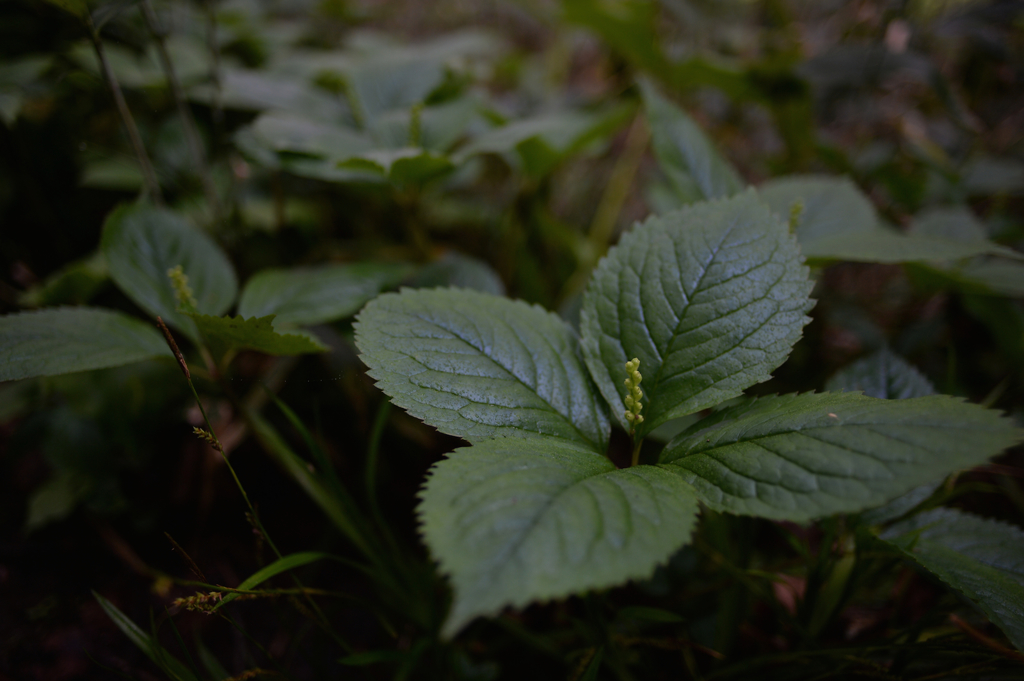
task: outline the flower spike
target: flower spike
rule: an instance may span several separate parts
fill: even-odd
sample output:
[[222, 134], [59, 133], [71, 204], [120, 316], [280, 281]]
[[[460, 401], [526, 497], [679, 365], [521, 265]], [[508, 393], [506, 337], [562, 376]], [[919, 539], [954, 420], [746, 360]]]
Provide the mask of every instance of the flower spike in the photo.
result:
[[643, 407], [641, 400], [643, 394], [639, 386], [643, 378], [638, 370], [640, 361], [637, 357], [632, 360], [625, 363], [627, 377], [624, 382], [629, 393], [624, 399], [624, 403], [627, 408], [624, 415], [626, 419], [631, 425], [631, 435], [635, 430], [635, 426], [643, 422], [644, 418], [639, 414]]

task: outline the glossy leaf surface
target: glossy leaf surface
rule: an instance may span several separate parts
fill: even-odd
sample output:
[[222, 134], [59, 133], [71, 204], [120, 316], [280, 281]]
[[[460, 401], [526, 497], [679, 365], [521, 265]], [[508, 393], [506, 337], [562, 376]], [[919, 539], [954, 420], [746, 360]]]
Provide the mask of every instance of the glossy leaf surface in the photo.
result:
[[456, 597], [442, 633], [450, 637], [476, 616], [497, 614], [505, 606], [519, 607], [533, 602], [615, 585], [632, 578], [644, 578], [688, 540], [696, 520], [697, 502], [692, 489], [676, 475], [651, 465], [619, 470], [607, 459], [577, 445], [557, 440], [496, 439], [455, 451], [431, 470], [419, 509], [425, 538], [444, 573], [450, 574]]
[[996, 412], [943, 395], [903, 400], [882, 400], [849, 393], [808, 394], [761, 398], [708, 417], [672, 440], [661, 453], [662, 464], [678, 473], [697, 489], [702, 501], [715, 510], [799, 522], [843, 512], [854, 512], [884, 503], [916, 487], [960, 469], [978, 465], [1021, 439], [1021, 432]]
[[532, 305], [472, 291], [455, 289], [407, 290], [397, 294], [384, 294], [367, 305], [357, 318], [356, 342], [373, 378], [394, 403], [439, 430], [474, 441], [495, 437], [517, 437], [547, 435], [579, 443], [603, 454], [610, 427], [599, 398], [586, 373], [573, 332], [558, 316]]
[[808, 320], [810, 283], [794, 240], [751, 191], [730, 199], [704, 203], [662, 216], [651, 218], [624, 236], [599, 265], [584, 296], [581, 324], [582, 344], [588, 367], [620, 424], [628, 430], [623, 414], [625, 361], [639, 357], [644, 391], [643, 424], [636, 430], [641, 437], [668, 420], [705, 409], [741, 394], [748, 386], [765, 381], [786, 358]]

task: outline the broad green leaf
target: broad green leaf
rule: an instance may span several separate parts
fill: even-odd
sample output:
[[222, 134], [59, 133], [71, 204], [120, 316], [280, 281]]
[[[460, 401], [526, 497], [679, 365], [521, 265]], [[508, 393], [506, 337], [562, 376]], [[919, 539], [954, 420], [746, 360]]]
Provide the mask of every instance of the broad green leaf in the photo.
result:
[[275, 269], [263, 270], [252, 277], [243, 289], [238, 308], [239, 315], [246, 317], [261, 317], [274, 314], [278, 324], [301, 325], [321, 324], [349, 317], [383, 290], [395, 286], [413, 271], [413, 267], [407, 264], [365, 262], [353, 264], [334, 264], [286, 270]]
[[118, 366], [157, 357], [171, 357], [171, 352], [161, 334], [149, 324], [116, 311], [94, 308], [61, 307], [0, 317], [0, 381], [67, 373]]
[[433, 467], [422, 494], [419, 510], [425, 539], [442, 571], [450, 576], [455, 597], [441, 635], [451, 637], [476, 616], [496, 614], [503, 608], [621, 584], [630, 579], [647, 577], [688, 540], [696, 520], [697, 502], [692, 488], [670, 472], [653, 466], [636, 466], [620, 470], [604, 457], [574, 443], [554, 439], [532, 440], [501, 438], [457, 450]]
[[625, 363], [635, 357], [641, 360], [644, 423], [636, 429], [640, 438], [666, 421], [708, 408], [741, 394], [749, 386], [770, 379], [770, 373], [785, 360], [808, 320], [810, 283], [794, 240], [751, 190], [730, 199], [701, 203], [663, 216], [651, 218], [628, 233], [598, 266], [585, 294], [581, 320], [582, 347], [589, 368], [618, 422], [628, 430], [623, 414]]
[[932, 396], [901, 400], [881, 400], [853, 393], [827, 393], [779, 396], [750, 400], [744, 405], [709, 416], [670, 442], [661, 453], [662, 465], [678, 473], [696, 488], [701, 500], [716, 511], [800, 522], [837, 513], [854, 512], [882, 504], [920, 485], [937, 480], [954, 471], [975, 466], [1021, 440], [1021, 432], [998, 413], [948, 396]]
[[283, 111], [322, 121], [343, 121], [351, 117], [349, 110], [341, 99], [315, 87], [310, 83], [291, 74], [270, 72], [226, 67], [221, 70], [218, 87], [206, 84], [194, 87], [188, 92], [191, 99], [210, 105], [217, 103], [228, 109], [248, 111]]
[[[281, 573], [327, 558], [332, 558], [331, 554], [320, 552], [301, 552], [281, 557], [270, 564], [262, 568], [239, 584], [237, 590], [250, 590], [269, 579]], [[228, 593], [214, 606], [215, 610], [237, 598], [240, 594], [234, 593]]]
[[969, 597], [1003, 631], [1018, 650], [1024, 651], [1024, 532], [1018, 527], [994, 520], [985, 519], [951, 508], [939, 508], [912, 517], [888, 528], [880, 537], [901, 550], [948, 585]]
[[9, 127], [13, 126], [19, 114], [26, 99], [26, 88], [39, 78], [53, 64], [53, 56], [30, 55], [18, 58], [0, 61], [0, 119]]
[[160, 645], [158, 641], [138, 626], [112, 603], [94, 591], [93, 595], [112, 622], [127, 636], [130, 641], [162, 670], [170, 678], [174, 681], [200, 681], [192, 671]]
[[970, 196], [977, 196], [999, 194], [1018, 194], [1024, 187], [1024, 163], [1013, 159], [984, 156], [973, 160], [967, 164], [962, 173], [962, 181], [964, 189]]
[[152, 315], [159, 316], [194, 340], [198, 339], [196, 327], [192, 320], [177, 311], [178, 304], [167, 271], [181, 265], [197, 302], [197, 310], [202, 314], [221, 315], [230, 307], [237, 293], [237, 283], [231, 263], [213, 240], [177, 214], [168, 210], [139, 205], [119, 207], [112, 212], [104, 224], [101, 245], [112, 278], [127, 296]]
[[1017, 259], [1024, 259], [1024, 254], [991, 241], [988, 237], [984, 227], [967, 207], [947, 207], [929, 209], [915, 216], [908, 229], [909, 235], [939, 238], [962, 243], [970, 246], [974, 254], [997, 255]]
[[826, 391], [862, 391], [866, 396], [883, 399], [902, 399], [932, 395], [936, 392], [930, 381], [915, 368], [886, 347], [847, 366], [830, 379], [826, 386]]
[[741, 190], [745, 184], [731, 164], [724, 158], [704, 132], [685, 112], [663, 97], [648, 79], [640, 79], [639, 83], [651, 132], [653, 149], [662, 170], [669, 179], [682, 200], [687, 202], [731, 196]]
[[29, 533], [51, 522], [61, 520], [69, 516], [88, 491], [89, 482], [73, 471], [60, 471], [45, 483], [34, 489], [28, 501], [27, 515], [24, 531]]
[[329, 349], [308, 332], [302, 331], [286, 334], [278, 333], [273, 326], [274, 315], [246, 318], [239, 316], [220, 317], [209, 315], [191, 314], [201, 336], [212, 346], [221, 351], [237, 349], [249, 349], [272, 355], [293, 355], [323, 352]]
[[[882, 399], [905, 399], [932, 395], [936, 392], [930, 381], [914, 367], [886, 347], [879, 350], [851, 364], [832, 377], [826, 386], [827, 391], [862, 391], [866, 396]], [[879, 507], [865, 512], [861, 517], [861, 521], [868, 524], [878, 524], [901, 517], [927, 499], [941, 483], [941, 479], [917, 487]]]
[[964, 242], [931, 234], [904, 234], [882, 227], [872, 204], [849, 179], [824, 176], [790, 176], [767, 182], [760, 187], [761, 197], [781, 219], [788, 219], [794, 204], [802, 204], [795, 232], [804, 255], [809, 259], [891, 263], [961, 259], [991, 250], [991, 243]]
[[580, 358], [578, 344], [571, 329], [554, 314], [526, 303], [461, 289], [405, 290], [400, 293], [382, 295], [367, 305], [357, 318], [355, 341], [371, 375], [396, 404], [440, 431], [475, 441], [493, 437], [517, 437], [548, 435], [583, 444], [603, 454], [607, 442], [609, 423]]

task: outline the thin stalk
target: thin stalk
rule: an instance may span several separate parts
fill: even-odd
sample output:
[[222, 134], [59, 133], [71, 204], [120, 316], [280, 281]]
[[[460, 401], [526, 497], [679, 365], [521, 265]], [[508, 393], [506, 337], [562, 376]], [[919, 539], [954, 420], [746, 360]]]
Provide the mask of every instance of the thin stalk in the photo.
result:
[[142, 173], [146, 195], [157, 205], [162, 205], [163, 201], [162, 195], [155, 171], [147, 153], [137, 126], [127, 104], [122, 91], [105, 53], [102, 40], [90, 16], [86, 15], [85, 20], [89, 35], [100, 63], [103, 76], [113, 96], [118, 113], [125, 128], [139, 164]]
[[201, 178], [205, 193], [216, 222], [220, 216], [220, 207], [215, 185], [208, 165], [199, 131], [178, 78], [167, 48], [167, 32], [160, 23], [150, 0], [142, 0], [141, 5], [146, 22], [156, 41], [157, 49], [163, 69], [180, 117], [185, 135], [186, 144], [193, 163]]
[[[284, 557], [265, 528], [256, 510], [221, 445], [192, 381], [187, 365], [170, 332], [163, 320], [158, 315], [157, 322], [184, 373], [187, 382], [203, 417], [213, 444], [217, 450], [235, 482], [249, 511], [252, 521], [274, 553], [279, 559]], [[342, 647], [349, 651], [350, 646], [331, 628], [325, 616], [310, 594], [305, 592], [306, 599], [310, 607], [320, 620], [321, 627]], [[298, 588], [305, 590], [306, 588], [295, 574], [288, 573]]]
[[631, 466], [638, 466], [639, 460], [643, 439], [644, 438], [634, 438], [634, 444], [632, 454], [631, 462]]

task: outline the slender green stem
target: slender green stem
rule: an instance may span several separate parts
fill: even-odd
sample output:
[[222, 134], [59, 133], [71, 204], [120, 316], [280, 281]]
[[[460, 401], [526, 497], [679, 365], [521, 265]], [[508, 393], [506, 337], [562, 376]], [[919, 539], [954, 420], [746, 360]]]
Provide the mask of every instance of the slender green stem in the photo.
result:
[[631, 462], [631, 466], [638, 466], [640, 454], [643, 441], [643, 438], [635, 438], [634, 434], [634, 444], [632, 454]]
[[90, 16], [86, 15], [85, 20], [87, 29], [101, 67], [102, 74], [113, 96], [118, 113], [125, 128], [141, 169], [146, 194], [156, 205], [161, 205], [163, 201], [161, 190], [155, 171], [147, 153], [137, 126], [127, 104], [122, 91], [105, 52], [102, 40]]
[[187, 147], [193, 163], [202, 181], [207, 200], [216, 221], [220, 219], [220, 206], [215, 184], [208, 165], [202, 141], [196, 124], [167, 48], [167, 32], [161, 24], [150, 0], [142, 0], [141, 5], [143, 15], [149, 28], [155, 39], [162, 67], [182, 123]]

